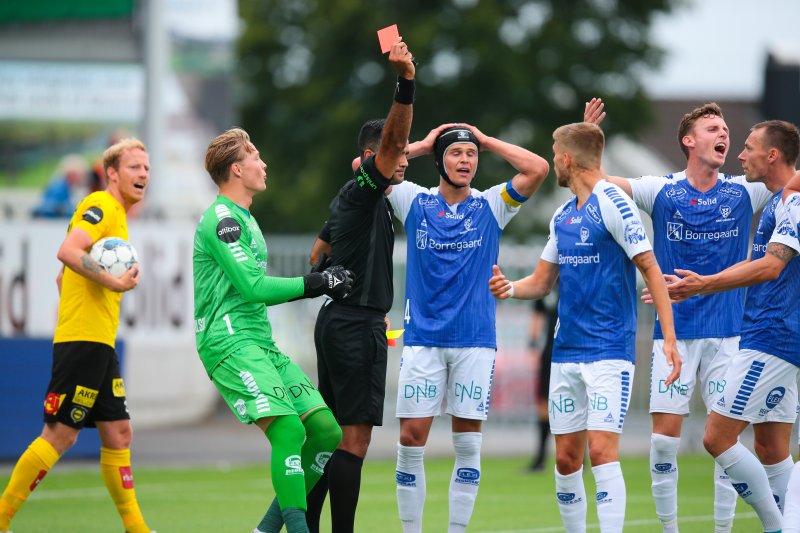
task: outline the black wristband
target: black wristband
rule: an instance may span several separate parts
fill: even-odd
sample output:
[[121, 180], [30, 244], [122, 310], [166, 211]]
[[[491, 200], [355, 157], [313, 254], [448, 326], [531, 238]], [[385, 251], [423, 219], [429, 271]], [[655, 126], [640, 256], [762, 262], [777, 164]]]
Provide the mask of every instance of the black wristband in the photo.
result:
[[406, 105], [409, 105], [413, 104], [415, 93], [415, 83], [414, 79], [409, 80], [402, 77], [398, 77], [394, 99], [398, 103]]

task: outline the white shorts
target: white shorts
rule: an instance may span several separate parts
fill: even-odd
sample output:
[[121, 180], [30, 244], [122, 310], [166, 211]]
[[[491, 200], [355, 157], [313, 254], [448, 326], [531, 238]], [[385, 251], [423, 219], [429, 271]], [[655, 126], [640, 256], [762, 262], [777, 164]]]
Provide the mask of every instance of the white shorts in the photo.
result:
[[727, 392], [719, 396], [712, 408], [715, 412], [727, 417], [752, 423], [777, 422], [793, 424], [798, 415], [798, 387], [797, 382], [800, 375], [800, 368], [780, 358], [751, 349], [743, 349], [732, 357], [725, 375], [727, 386]]
[[604, 360], [590, 363], [552, 363], [549, 396], [549, 421], [552, 434], [565, 434], [588, 430], [621, 433], [625, 416], [628, 410], [634, 374], [634, 364], [624, 360]]
[[731, 356], [738, 351], [739, 337], [725, 337], [727, 338], [677, 339], [677, 348], [682, 360], [681, 375], [669, 388], [664, 383], [672, 368], [667, 365], [663, 349], [664, 343], [663, 339], [654, 339], [651, 359], [650, 388], [650, 413], [667, 413], [687, 416], [690, 412], [689, 403], [694, 390], [698, 387], [708, 412], [716, 399], [725, 390], [725, 382], [723, 378]]
[[493, 377], [496, 349], [492, 348], [471, 347], [445, 348], [418, 346], [405, 346], [402, 353], [398, 383], [396, 414], [397, 418], [421, 418], [440, 415], [444, 412], [459, 418], [482, 420], [486, 420], [488, 415], [491, 386]]

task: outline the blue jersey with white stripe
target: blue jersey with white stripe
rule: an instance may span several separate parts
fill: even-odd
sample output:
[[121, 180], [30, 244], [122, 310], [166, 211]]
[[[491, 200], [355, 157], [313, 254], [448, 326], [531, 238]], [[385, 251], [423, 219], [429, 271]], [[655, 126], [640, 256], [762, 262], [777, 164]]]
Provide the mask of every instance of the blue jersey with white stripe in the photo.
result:
[[[777, 279], [748, 287], [740, 343], [740, 349], [752, 349], [778, 357], [796, 365], [800, 365], [800, 283], [800, 260], [796, 255], [788, 263]], [[795, 230], [786, 213], [781, 202], [781, 190], [771, 200], [764, 209], [759, 221], [754, 239], [751, 260], [757, 260], [765, 255], [768, 243], [776, 242], [784, 245], [798, 252], [800, 248]]]
[[504, 227], [518, 211], [520, 204], [505, 192], [506, 184], [497, 185], [484, 192], [473, 189], [466, 200], [457, 204], [448, 205], [437, 188], [428, 189], [408, 181], [394, 186], [388, 197], [396, 215], [404, 224], [407, 235], [407, 255], [404, 345], [411, 346], [451, 347], [496, 347], [496, 301], [488, 289], [488, 281], [492, 274], [492, 265], [497, 263], [500, 236]]
[[638, 211], [633, 203], [620, 188], [602, 179], [597, 183], [585, 204], [578, 209], [577, 198], [571, 199], [557, 210], [551, 222], [551, 234], [542, 256], [543, 260], [559, 265], [560, 293], [558, 308], [559, 321], [554, 346], [552, 361], [559, 363], [580, 363], [612, 359], [622, 359], [635, 363], [635, 339], [637, 314], [636, 269], [631, 258], [652, 248], [643, 228]]
[[[631, 181], [633, 197], [640, 209], [650, 214], [653, 224], [655, 256], [664, 274], [672, 274], [676, 268], [687, 269], [702, 275], [714, 274], [747, 258], [750, 227], [754, 213], [763, 207], [772, 195], [762, 183], [748, 183], [743, 176], [719, 175], [717, 183], [708, 191], [700, 192], [691, 185], [683, 172], [663, 177], [646, 177]], [[672, 306], [677, 339], [728, 337], [740, 335], [745, 289], [737, 289], [720, 293], [694, 297]], [[663, 339], [660, 323], [656, 315], [654, 338]]]

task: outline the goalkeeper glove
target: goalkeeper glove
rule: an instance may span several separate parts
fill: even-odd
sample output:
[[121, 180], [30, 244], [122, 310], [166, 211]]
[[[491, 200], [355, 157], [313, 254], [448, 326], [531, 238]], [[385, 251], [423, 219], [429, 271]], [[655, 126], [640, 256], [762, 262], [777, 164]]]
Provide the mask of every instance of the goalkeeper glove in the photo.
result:
[[355, 278], [352, 272], [339, 265], [328, 268], [321, 272], [317, 273], [311, 273], [303, 277], [304, 287], [303, 298], [313, 298], [322, 295], [326, 295], [336, 300], [342, 299], [350, 294]]

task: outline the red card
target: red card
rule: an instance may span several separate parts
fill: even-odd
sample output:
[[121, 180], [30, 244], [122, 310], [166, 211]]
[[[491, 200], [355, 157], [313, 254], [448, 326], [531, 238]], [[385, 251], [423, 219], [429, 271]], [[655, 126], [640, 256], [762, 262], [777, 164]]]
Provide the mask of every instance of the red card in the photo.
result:
[[399, 31], [397, 25], [394, 24], [377, 31], [377, 33], [381, 49], [381, 53], [385, 54], [389, 52], [399, 36]]

